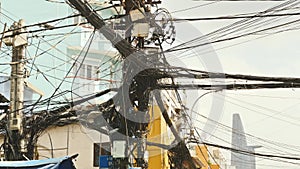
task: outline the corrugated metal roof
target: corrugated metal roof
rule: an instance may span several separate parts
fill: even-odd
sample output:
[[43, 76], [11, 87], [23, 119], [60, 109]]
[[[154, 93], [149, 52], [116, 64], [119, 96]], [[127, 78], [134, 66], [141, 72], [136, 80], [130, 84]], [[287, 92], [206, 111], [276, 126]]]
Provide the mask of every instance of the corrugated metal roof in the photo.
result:
[[9, 102], [9, 100], [0, 93], [0, 103], [5, 103]]
[[74, 156], [75, 157], [70, 157], [66, 156], [68, 157], [49, 159], [39, 160], [21, 161], [1, 161], [0, 164], [0, 169], [20, 168], [33, 169], [75, 169], [74, 165], [72, 161], [72, 158], [77, 158]]

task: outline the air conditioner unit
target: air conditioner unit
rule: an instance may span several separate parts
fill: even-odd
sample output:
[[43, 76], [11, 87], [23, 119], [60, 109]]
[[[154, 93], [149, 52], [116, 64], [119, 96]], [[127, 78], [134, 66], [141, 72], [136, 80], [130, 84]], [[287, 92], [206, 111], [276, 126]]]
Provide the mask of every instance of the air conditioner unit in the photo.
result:
[[132, 35], [136, 37], [147, 37], [149, 33], [150, 25], [147, 23], [135, 23], [133, 26], [133, 28]]
[[126, 142], [127, 141], [119, 140], [117, 141], [113, 141], [113, 146], [112, 153], [111, 153], [114, 158], [125, 158]]

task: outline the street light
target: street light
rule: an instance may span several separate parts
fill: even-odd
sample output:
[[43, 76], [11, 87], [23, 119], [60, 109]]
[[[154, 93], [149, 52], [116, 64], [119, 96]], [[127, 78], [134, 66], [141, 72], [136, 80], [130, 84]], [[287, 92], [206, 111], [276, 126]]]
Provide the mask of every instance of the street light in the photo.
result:
[[[193, 116], [194, 109], [196, 105], [197, 102], [203, 97], [211, 93], [217, 92], [222, 90], [212, 90], [214, 91], [210, 91], [203, 94], [198, 97], [194, 102], [190, 110], [190, 116], [189, 117], [192, 122], [192, 116], [193, 118], [192, 114]], [[190, 127], [192, 128], [190, 129], [194, 129], [195, 128], [193, 124], [193, 122]], [[190, 130], [191, 134], [193, 134], [192, 130], [191, 132]]]

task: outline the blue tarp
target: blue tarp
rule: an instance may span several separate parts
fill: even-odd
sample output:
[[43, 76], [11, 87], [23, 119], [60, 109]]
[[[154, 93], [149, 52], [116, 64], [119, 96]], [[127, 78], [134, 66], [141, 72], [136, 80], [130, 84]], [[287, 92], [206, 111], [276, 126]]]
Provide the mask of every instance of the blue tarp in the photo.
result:
[[42, 169], [76, 169], [72, 161], [72, 157], [70, 157], [66, 156], [68, 157], [58, 158], [49, 159], [39, 160], [21, 161], [4, 161], [0, 162], [0, 169]]

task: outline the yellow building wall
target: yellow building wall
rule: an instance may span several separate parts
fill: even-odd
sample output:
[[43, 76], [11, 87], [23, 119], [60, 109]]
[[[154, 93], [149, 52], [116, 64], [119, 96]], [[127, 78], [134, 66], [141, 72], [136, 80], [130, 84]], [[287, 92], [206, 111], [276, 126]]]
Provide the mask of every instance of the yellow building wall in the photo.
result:
[[[161, 113], [159, 107], [157, 106], [152, 106], [154, 107], [150, 107], [150, 111], [151, 121], [149, 124], [149, 131], [150, 129], [148, 136], [147, 141], [152, 142], [163, 144], [170, 144], [171, 140], [168, 136], [167, 130], [167, 126], [164, 119], [162, 119]], [[149, 146], [148, 145], [147, 150], [149, 153], [149, 158], [148, 163], [149, 169], [166, 169], [170, 168], [168, 162], [168, 160], [167, 151], [155, 146]]]
[[196, 146], [196, 156], [199, 158], [201, 162], [201, 163], [205, 166], [200, 169], [208, 169], [209, 161], [208, 163], [209, 159], [209, 158], [207, 150], [205, 146]]
[[212, 164], [212, 161], [210, 161], [210, 157], [209, 156], [207, 147], [204, 145], [200, 145], [202, 146], [196, 146], [196, 155], [200, 160], [204, 166], [205, 167], [200, 168], [203, 169], [220, 169], [220, 166], [217, 164]]
[[210, 167], [212, 169], [220, 169], [219, 165], [215, 164], [211, 164]]

